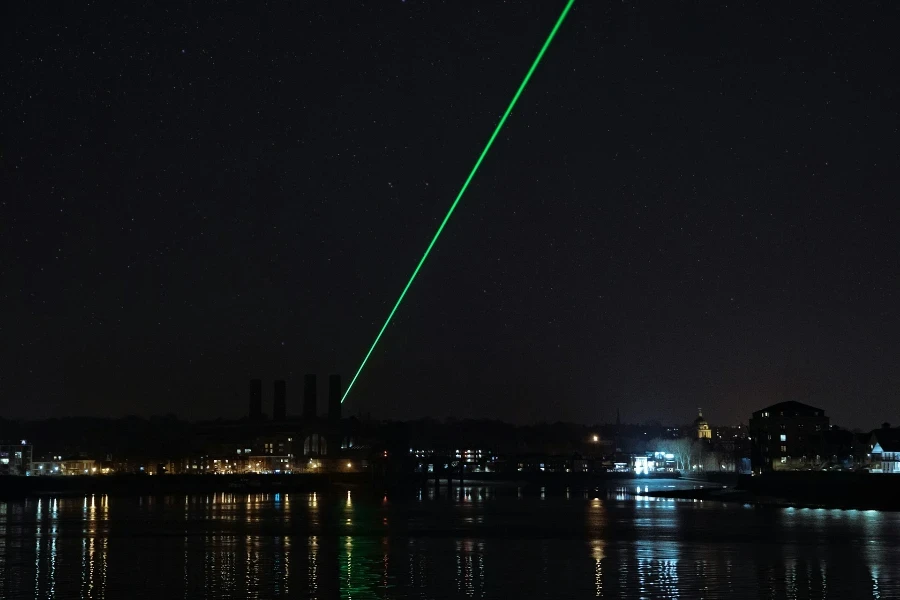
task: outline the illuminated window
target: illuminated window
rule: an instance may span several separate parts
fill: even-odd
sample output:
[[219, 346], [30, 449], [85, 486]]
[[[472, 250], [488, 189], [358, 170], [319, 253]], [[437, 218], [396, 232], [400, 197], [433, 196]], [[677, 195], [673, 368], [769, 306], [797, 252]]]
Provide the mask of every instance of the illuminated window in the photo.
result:
[[787, 452], [787, 447], [783, 445], [780, 448], [782, 452]]
[[780, 441], [785, 442], [787, 438], [786, 434], [781, 434], [780, 437]]

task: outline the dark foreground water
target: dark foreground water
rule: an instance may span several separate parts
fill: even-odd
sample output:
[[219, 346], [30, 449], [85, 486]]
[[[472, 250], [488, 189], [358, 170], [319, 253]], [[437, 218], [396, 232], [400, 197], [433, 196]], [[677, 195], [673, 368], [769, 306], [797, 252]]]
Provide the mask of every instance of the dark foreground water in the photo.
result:
[[407, 498], [376, 498], [361, 492], [333, 494], [226, 494], [153, 498], [126, 498], [99, 496], [0, 503], [0, 598], [504, 598], [825, 598], [900, 598], [900, 514], [862, 511], [776, 509], [641, 497], [633, 486], [611, 487], [594, 498], [580, 492], [557, 495], [493, 487], [472, 487], [454, 495], [427, 493]]

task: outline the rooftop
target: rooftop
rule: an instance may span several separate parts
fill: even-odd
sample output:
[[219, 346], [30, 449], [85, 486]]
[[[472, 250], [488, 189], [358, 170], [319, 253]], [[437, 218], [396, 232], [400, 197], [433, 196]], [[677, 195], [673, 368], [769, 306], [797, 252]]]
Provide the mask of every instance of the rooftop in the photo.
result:
[[825, 416], [824, 410], [813, 406], [796, 401], [791, 400], [777, 403], [753, 412], [753, 417], [762, 416], [762, 413], [767, 412], [771, 414], [779, 415], [784, 412], [784, 416], [800, 416], [802, 415], [809, 416], [810, 413], [814, 413], [814, 416]]

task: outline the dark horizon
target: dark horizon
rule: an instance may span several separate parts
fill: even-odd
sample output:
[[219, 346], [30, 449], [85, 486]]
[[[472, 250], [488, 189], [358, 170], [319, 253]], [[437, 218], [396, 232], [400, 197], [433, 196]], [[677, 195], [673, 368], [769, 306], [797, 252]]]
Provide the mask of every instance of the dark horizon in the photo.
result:
[[[693, 426], [697, 415], [681, 421], [662, 421], [655, 419], [640, 421], [617, 420], [589, 422], [554, 420], [519, 422], [495, 418], [459, 417], [452, 415], [419, 417], [407, 419], [386, 419], [370, 413], [342, 414], [341, 419], [370, 420], [387, 423], [434, 423], [442, 425], [467, 422], [527, 428], [534, 427], [568, 426], [575, 427], [611, 427], [620, 426], [624, 428], [657, 427], [688, 428]], [[261, 418], [257, 419], [245, 413], [235, 417], [217, 416], [206, 418], [186, 419], [173, 412], [144, 415], [133, 414], [107, 415], [71, 414], [46, 417], [20, 418], [0, 417], [0, 426], [4, 423], [33, 424], [55, 420], [80, 420], [111, 421], [137, 419], [149, 422], [175, 419], [184, 424], [198, 424], [219, 422], [238, 423], [296, 423], [306, 419], [302, 411], [292, 413], [288, 411], [284, 419], [276, 419], [271, 410], [267, 411], [264, 398]], [[826, 411], [833, 429], [860, 432], [875, 431], [893, 423], [884, 421], [867, 428], [851, 427], [834, 421]], [[719, 422], [708, 419], [704, 411], [703, 417], [711, 428], [747, 427], [749, 418], [738, 422]], [[329, 417], [327, 412], [319, 410], [315, 418], [324, 421]]]
[[[835, 424], [867, 430], [887, 421], [900, 423], [900, 321], [894, 317], [900, 296], [900, 169], [896, 30], [900, 30], [900, 8], [889, 3], [760, 5], [676, 4], [644, 5], [577, 2], [342, 409], [394, 420], [446, 414], [517, 422], [613, 422], [618, 407], [627, 421], [687, 422], [700, 406], [711, 423], [747, 423], [751, 411], [786, 399], [824, 408]], [[244, 415], [247, 379], [262, 378], [264, 406], [271, 406], [271, 381], [286, 379], [288, 413], [300, 413], [303, 373], [341, 373], [347, 385], [565, 2], [441, 3], [397, 0], [391, 3], [236, 5], [196, 2], [166, 9], [117, 3], [9, 6], [2, 64], [0, 244], [0, 411], [6, 417], [173, 413], [190, 420]]]

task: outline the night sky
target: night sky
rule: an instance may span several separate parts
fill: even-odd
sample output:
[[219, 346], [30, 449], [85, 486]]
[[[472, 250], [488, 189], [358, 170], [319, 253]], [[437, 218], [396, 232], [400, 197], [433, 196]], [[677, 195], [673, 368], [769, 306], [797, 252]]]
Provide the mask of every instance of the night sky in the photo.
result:
[[[620, 407], [623, 421], [688, 422], [700, 407], [713, 423], [746, 422], [752, 410], [788, 398], [824, 407], [837, 425], [866, 428], [900, 420], [900, 118], [900, 9], [895, 2], [577, 2], [344, 407], [383, 418], [488, 417], [523, 423], [541, 420], [611, 421]], [[249, 377], [262, 377], [268, 412], [273, 378], [287, 378], [289, 412], [299, 413], [303, 373], [319, 373], [322, 407], [326, 375], [336, 371], [349, 381], [560, 11], [565, 1], [373, 1], [10, 3], [2, 20], [0, 261], [0, 416], [27, 418], [72, 415], [176, 414], [193, 419], [245, 415]]]

